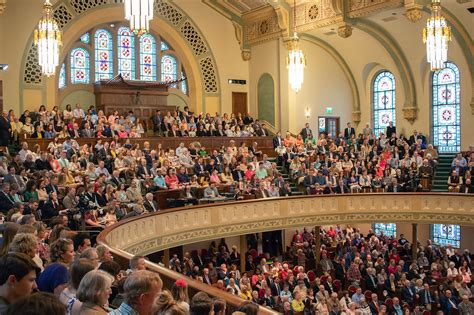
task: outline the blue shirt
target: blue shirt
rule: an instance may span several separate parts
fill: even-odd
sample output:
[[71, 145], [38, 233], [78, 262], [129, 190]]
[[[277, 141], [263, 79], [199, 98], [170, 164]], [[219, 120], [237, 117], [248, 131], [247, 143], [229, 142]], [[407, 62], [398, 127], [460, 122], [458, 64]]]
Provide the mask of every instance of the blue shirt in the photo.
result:
[[129, 305], [124, 302], [118, 308], [108, 313], [108, 315], [140, 315], [138, 314], [140, 313], [135, 310]]
[[61, 285], [67, 284], [69, 280], [69, 275], [67, 267], [60, 263], [53, 263], [46, 267], [43, 272], [39, 276], [37, 281], [38, 289], [44, 292], [54, 293], [55, 288]]
[[165, 180], [163, 176], [156, 176], [154, 179], [155, 186], [165, 188], [167, 188]]

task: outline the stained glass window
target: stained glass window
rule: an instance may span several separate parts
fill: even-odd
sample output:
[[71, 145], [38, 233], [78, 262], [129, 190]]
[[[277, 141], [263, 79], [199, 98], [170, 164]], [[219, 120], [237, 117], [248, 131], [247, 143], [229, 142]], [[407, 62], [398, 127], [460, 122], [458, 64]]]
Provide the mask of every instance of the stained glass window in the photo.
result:
[[432, 78], [432, 104], [433, 126], [432, 130], [434, 146], [437, 146], [439, 152], [456, 152], [460, 151], [460, 143], [461, 139], [460, 126], [460, 76], [458, 67], [454, 63], [447, 62], [444, 69], [433, 73]]
[[59, 74], [59, 78], [58, 85], [59, 89], [64, 88], [66, 85], [66, 68], [64, 62], [61, 66]]
[[396, 232], [397, 228], [396, 223], [375, 223], [373, 226], [374, 232], [376, 235], [380, 235], [381, 232], [383, 232], [385, 236], [394, 237], [396, 237]]
[[104, 79], [111, 79], [113, 75], [113, 63], [112, 38], [111, 34], [107, 31], [102, 29], [98, 29], [95, 34], [95, 82]]
[[375, 135], [379, 137], [380, 133], [383, 133], [391, 120], [395, 126], [396, 121], [395, 108], [395, 79], [392, 73], [388, 71], [383, 71], [376, 76], [373, 83], [373, 123]]
[[121, 73], [123, 78], [127, 80], [135, 80], [135, 50], [134, 35], [128, 27], [121, 27], [118, 31], [118, 72]]
[[451, 245], [456, 248], [460, 248], [461, 234], [461, 229], [459, 225], [434, 224], [432, 226], [432, 240], [435, 245], [439, 245], [444, 246]]
[[89, 33], [87, 33], [83, 34], [80, 38], [80, 41], [87, 44], [90, 42], [90, 37]]
[[168, 44], [166, 42], [162, 41], [161, 42], [161, 51], [165, 51], [170, 49]]
[[156, 81], [156, 66], [157, 68], [156, 59], [156, 40], [151, 34], [145, 34], [140, 37], [140, 79], [147, 81]]
[[[162, 82], [166, 82], [175, 81], [177, 78], [177, 64], [176, 60], [173, 56], [169, 55], [164, 55], [161, 60], [161, 80]], [[169, 87], [171, 87], [176, 88], [176, 84], [174, 84]]]
[[[187, 95], [188, 93], [187, 77], [185, 80], [181, 81], [181, 89], [183, 93]], [[186, 76], [185, 71], [184, 73], [184, 69], [182, 69], [181, 76], [181, 78], [185, 78]]]
[[90, 66], [89, 53], [85, 49], [81, 48], [76, 48], [71, 51], [70, 57], [71, 73], [71, 80], [72, 84], [88, 84], [90, 81]]

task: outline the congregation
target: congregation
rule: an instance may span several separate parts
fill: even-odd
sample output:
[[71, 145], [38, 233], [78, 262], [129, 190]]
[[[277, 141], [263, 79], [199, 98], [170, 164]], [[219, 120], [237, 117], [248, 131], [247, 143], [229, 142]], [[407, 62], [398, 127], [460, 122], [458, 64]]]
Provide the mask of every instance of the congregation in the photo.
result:
[[[6, 144], [19, 150], [0, 157], [0, 175], [3, 179], [0, 192], [0, 206], [3, 229], [0, 250], [0, 314], [22, 313], [21, 308], [31, 303], [64, 310], [54, 314], [200, 314], [225, 313], [225, 303], [197, 293], [190, 301], [185, 292], [186, 280], [177, 281], [170, 292], [160, 290], [163, 285], [158, 275], [146, 270], [145, 257], [137, 256], [130, 261], [130, 270], [121, 270], [106, 247], [95, 243], [97, 232], [121, 220], [161, 210], [154, 195], [161, 191], [179, 191], [180, 205], [196, 204], [204, 200], [228, 200], [290, 196], [300, 190], [307, 194], [382, 192], [409, 192], [429, 190], [437, 164], [437, 152], [422, 133], [415, 132], [409, 137], [397, 133], [392, 123], [383, 134], [376, 136], [367, 124], [358, 137], [350, 123], [341, 134], [333, 138], [325, 133], [315, 136], [308, 123], [298, 135], [278, 133], [273, 137], [276, 160], [259, 150], [258, 137], [269, 135], [264, 125], [248, 115], [213, 117], [209, 114], [195, 116], [186, 109], [162, 116], [158, 111], [151, 119], [156, 136], [198, 136], [256, 137], [249, 146], [236, 138], [229, 141], [229, 146], [208, 150], [197, 142], [187, 147], [182, 143], [176, 148], [153, 147], [146, 141], [142, 147], [130, 143], [130, 138], [137, 137], [146, 129], [131, 111], [124, 116], [113, 112], [108, 117], [92, 108], [85, 115], [79, 111], [40, 108], [37, 113], [25, 112], [19, 119], [5, 112], [1, 121], [8, 120]], [[240, 273], [240, 260], [236, 248], [229, 249], [224, 242], [205, 255], [195, 253], [172, 257], [169, 268], [250, 301], [242, 306], [243, 314], [253, 314], [257, 304], [288, 314], [400, 314], [439, 310], [448, 314], [452, 311], [472, 311], [470, 284], [472, 256], [468, 253], [460, 254], [455, 249], [416, 244], [419, 257], [410, 257], [410, 243], [403, 238], [395, 239], [371, 233], [365, 236], [349, 227], [321, 229], [321, 257], [316, 257], [315, 231], [296, 233], [291, 247], [280, 256], [266, 251], [259, 255], [254, 248], [246, 253], [246, 273]], [[446, 181], [452, 192], [472, 193], [471, 173], [474, 169], [474, 153], [467, 156], [459, 154], [453, 161], [451, 175]], [[46, 150], [29, 147], [27, 137], [51, 139]], [[95, 145], [79, 145], [77, 138], [98, 137]], [[5, 127], [0, 134], [3, 142]]]

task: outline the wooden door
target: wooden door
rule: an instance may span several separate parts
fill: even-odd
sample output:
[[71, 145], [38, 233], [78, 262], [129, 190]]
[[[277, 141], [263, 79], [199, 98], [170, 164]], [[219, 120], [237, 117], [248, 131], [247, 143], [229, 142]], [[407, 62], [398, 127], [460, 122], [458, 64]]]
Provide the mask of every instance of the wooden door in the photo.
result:
[[248, 112], [247, 107], [247, 93], [243, 92], [232, 92], [232, 112], [237, 115], [239, 113], [243, 114], [241, 115], [243, 116]]
[[325, 133], [328, 135], [330, 135], [333, 139], [337, 137], [340, 131], [340, 118], [336, 117], [320, 116], [318, 119], [318, 134]]

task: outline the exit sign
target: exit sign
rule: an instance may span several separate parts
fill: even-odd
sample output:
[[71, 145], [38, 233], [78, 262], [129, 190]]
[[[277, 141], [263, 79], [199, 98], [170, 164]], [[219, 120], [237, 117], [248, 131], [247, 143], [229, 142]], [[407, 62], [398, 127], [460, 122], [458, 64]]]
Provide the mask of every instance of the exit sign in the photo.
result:
[[328, 114], [332, 114], [333, 112], [333, 108], [331, 107], [326, 107], [326, 113]]

